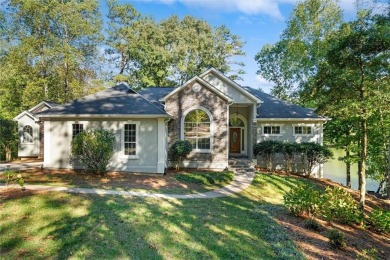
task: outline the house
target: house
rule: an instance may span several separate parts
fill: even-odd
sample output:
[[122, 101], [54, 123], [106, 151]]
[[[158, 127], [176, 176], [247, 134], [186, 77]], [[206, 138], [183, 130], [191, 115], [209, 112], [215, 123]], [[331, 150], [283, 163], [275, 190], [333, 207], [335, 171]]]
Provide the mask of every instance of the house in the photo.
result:
[[[178, 88], [153, 87], [135, 91], [123, 83], [64, 105], [55, 106], [45, 101], [31, 110], [23, 112], [14, 119], [18, 121], [21, 141], [19, 156], [43, 156], [44, 168], [70, 168], [69, 156], [72, 137], [85, 130], [99, 128], [113, 130], [116, 136], [114, 156], [109, 166], [110, 170], [136, 172], [163, 173], [168, 166], [167, 150], [177, 140], [182, 139], [190, 141], [193, 146], [193, 151], [183, 163], [184, 167], [223, 169], [227, 167], [229, 156], [243, 156], [253, 160], [253, 143], [269, 139], [298, 142], [309, 141], [323, 144], [323, 125], [327, 119], [318, 115], [312, 110], [287, 103], [261, 91], [241, 86], [227, 77], [217, 70], [212, 68], [202, 74], [191, 79]], [[35, 148], [27, 148], [30, 143]], [[37, 136], [42, 130], [44, 135]]]

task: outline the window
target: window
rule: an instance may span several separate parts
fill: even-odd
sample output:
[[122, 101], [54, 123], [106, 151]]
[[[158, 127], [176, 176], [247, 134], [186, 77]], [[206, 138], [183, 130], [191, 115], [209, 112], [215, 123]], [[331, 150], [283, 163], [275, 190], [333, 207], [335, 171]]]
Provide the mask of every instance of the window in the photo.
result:
[[209, 115], [204, 111], [200, 109], [195, 109], [190, 112], [185, 116], [184, 123], [184, 140], [188, 140], [192, 145], [194, 150], [211, 150], [211, 136], [210, 125], [211, 121]]
[[136, 154], [136, 146], [137, 142], [136, 129], [136, 124], [125, 124], [124, 127], [123, 141], [124, 147], [124, 154], [132, 156], [131, 155], [135, 156]]
[[23, 128], [22, 143], [33, 143], [33, 128], [29, 125], [25, 125]]
[[72, 124], [72, 139], [77, 135], [83, 131], [83, 124]]
[[277, 135], [281, 134], [281, 127], [279, 126], [264, 126], [263, 129], [263, 134], [273, 135]]
[[312, 134], [312, 127], [310, 126], [294, 126], [294, 134], [297, 135], [308, 135]]

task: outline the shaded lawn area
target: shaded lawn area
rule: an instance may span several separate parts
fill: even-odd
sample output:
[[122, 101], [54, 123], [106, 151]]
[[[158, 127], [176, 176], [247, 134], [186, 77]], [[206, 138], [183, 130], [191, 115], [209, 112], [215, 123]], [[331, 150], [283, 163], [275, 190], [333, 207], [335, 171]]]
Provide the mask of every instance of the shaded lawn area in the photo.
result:
[[253, 183], [247, 190], [237, 196], [212, 199], [173, 200], [111, 196], [83, 195], [60, 193], [41, 193], [32, 195], [28, 192], [13, 194], [14, 198], [8, 198], [3, 194], [0, 206], [0, 228], [1, 232], [0, 251], [2, 257], [8, 259], [25, 257], [34, 258], [94, 258], [98, 259], [117, 258], [162, 259], [303, 259], [303, 255], [285, 233], [284, 228], [275, 221], [273, 215], [287, 212], [282, 205], [283, 194], [297, 184], [305, 181], [296, 178], [257, 174]]
[[[209, 191], [225, 186], [234, 179], [234, 173], [230, 171], [215, 172], [207, 171], [202, 171], [190, 169], [184, 169], [179, 171], [171, 170], [165, 175], [149, 174], [140, 174], [113, 172], [107, 174], [103, 176], [86, 173], [82, 171], [68, 170], [29, 169], [24, 171], [19, 171], [23, 178], [26, 184], [35, 184], [72, 187], [109, 189], [122, 191], [125, 190], [149, 192], [168, 193], [186, 194]], [[5, 182], [6, 174], [0, 175], [0, 182]]]

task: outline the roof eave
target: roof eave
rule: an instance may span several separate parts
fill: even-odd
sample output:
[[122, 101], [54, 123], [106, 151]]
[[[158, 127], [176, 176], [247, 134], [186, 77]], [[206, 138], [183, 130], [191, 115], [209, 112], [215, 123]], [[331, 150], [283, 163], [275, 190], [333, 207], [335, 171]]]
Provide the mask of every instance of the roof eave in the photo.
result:
[[57, 114], [47, 115], [41, 114], [43, 115], [38, 115], [38, 118], [42, 119], [57, 118], [82, 118], [84, 119], [93, 118], [95, 119], [100, 118], [104, 119], [109, 118], [168, 118], [172, 117], [168, 114], [65, 114], [67, 115]]
[[264, 122], [267, 121], [325, 121], [323, 122], [332, 120], [330, 119], [332, 118], [328, 118], [321, 117], [317, 118], [256, 118], [256, 121]]

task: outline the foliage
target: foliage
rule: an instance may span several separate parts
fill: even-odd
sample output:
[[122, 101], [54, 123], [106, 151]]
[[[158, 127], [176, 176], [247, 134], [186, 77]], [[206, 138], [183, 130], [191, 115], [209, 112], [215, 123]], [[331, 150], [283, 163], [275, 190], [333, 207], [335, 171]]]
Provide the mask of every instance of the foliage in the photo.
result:
[[223, 185], [232, 181], [234, 177], [234, 173], [230, 171], [224, 171], [222, 172], [201, 172], [191, 173], [177, 174], [173, 177], [177, 180], [181, 182], [190, 183], [194, 183], [203, 186]]
[[[335, 1], [331, 0], [305, 0], [297, 3], [287, 23], [287, 27], [282, 33], [279, 41], [273, 45], [265, 45], [255, 58], [259, 66], [258, 74], [275, 84], [272, 90], [272, 94], [280, 98], [290, 100], [299, 99], [299, 93], [309, 78], [315, 74], [322, 61], [324, 61], [327, 49], [333, 44], [326, 39], [340, 26], [342, 17], [342, 11]], [[302, 103], [306, 100], [300, 99]]]
[[313, 218], [311, 217], [307, 219], [304, 222], [304, 224], [305, 228], [315, 231], [320, 231], [321, 227], [320, 224]]
[[320, 144], [308, 142], [307, 142], [299, 144], [297, 151], [298, 150], [304, 157], [305, 163], [304, 165], [308, 168], [305, 168], [307, 176], [308, 175], [310, 175], [313, 171], [316, 166], [320, 164], [322, 164], [326, 162], [331, 158], [333, 157], [333, 154], [330, 149]]
[[380, 209], [375, 209], [369, 216], [369, 222], [376, 230], [388, 233], [390, 233], [390, 211], [388, 211]]
[[108, 1], [109, 11], [108, 15], [109, 23], [106, 54], [109, 54], [109, 62], [114, 63], [118, 71], [117, 80], [124, 80], [137, 87], [180, 85], [186, 81], [212, 67], [218, 69], [224, 73], [232, 72], [233, 66], [238, 67], [237, 73], [233, 73], [232, 78], [237, 78], [244, 72], [240, 69], [244, 64], [231, 62], [232, 57], [245, 55], [242, 50], [243, 45], [238, 36], [231, 33], [224, 25], [214, 29], [205, 21], [187, 15], [182, 19], [175, 15], [158, 22], [151, 18], [142, 16], [131, 4], [119, 4], [116, 0]]
[[190, 142], [186, 140], [177, 140], [170, 148], [168, 152], [168, 156], [171, 161], [175, 161], [176, 163], [176, 169], [179, 169], [180, 164], [183, 159], [190, 154], [192, 150], [192, 146]]
[[89, 131], [84, 131], [76, 135], [73, 139], [71, 143], [71, 161], [75, 166], [79, 160], [86, 168], [87, 170], [92, 172], [96, 174], [103, 174], [107, 171], [107, 167], [111, 159], [114, 152], [113, 148], [115, 140], [115, 134], [111, 131], [101, 129]]
[[253, 147], [253, 151], [255, 156], [261, 156], [264, 160], [267, 166], [267, 170], [272, 170], [272, 163], [274, 159], [276, 153], [280, 152], [281, 142], [272, 140], [267, 140], [255, 144]]
[[342, 249], [346, 247], [345, 235], [340, 231], [336, 229], [332, 229], [328, 231], [327, 236], [329, 240], [330, 245], [334, 248], [338, 249]]
[[361, 260], [375, 260], [379, 259], [378, 254], [378, 250], [374, 248], [371, 248], [366, 250], [364, 249], [362, 250], [361, 255], [358, 255], [356, 259]]
[[311, 186], [307, 185], [301, 185], [291, 189], [289, 192], [284, 195], [285, 206], [289, 209], [291, 213], [297, 216], [306, 215], [310, 216], [315, 215], [319, 212], [319, 210], [321, 203], [320, 192], [316, 189]]
[[0, 161], [1, 161], [3, 157], [6, 161], [10, 161], [12, 159], [12, 155], [17, 150], [18, 138], [17, 125], [15, 121], [0, 118]]
[[101, 33], [102, 23], [99, 11], [99, 2], [94, 0], [86, 1], [62, 1], [52, 0], [46, 1], [24, 0], [5, 1], [4, 16], [6, 23], [1, 39], [5, 41], [0, 52], [0, 110], [6, 118], [11, 118], [21, 111], [38, 103], [43, 100], [52, 100], [60, 103], [69, 101], [83, 96], [89, 92], [97, 75], [99, 60], [98, 46], [102, 39]]
[[8, 186], [14, 183], [18, 184], [19, 186], [23, 188], [24, 186], [24, 180], [21, 174], [17, 174], [17, 173], [11, 170], [7, 170], [2, 173], [6, 176], [6, 186]]
[[286, 163], [286, 172], [288, 173], [292, 171], [292, 166], [294, 161], [295, 155], [297, 155], [299, 151], [299, 144], [297, 143], [285, 143], [285, 142], [281, 144], [280, 151], [283, 155]]
[[360, 215], [358, 210], [358, 206], [354, 199], [352, 198], [351, 194], [342, 188], [336, 187], [326, 187], [325, 193], [321, 197], [322, 202], [320, 212], [321, 210], [321, 216], [327, 220], [332, 221], [336, 220], [342, 223], [351, 224], [358, 223], [360, 219]]

